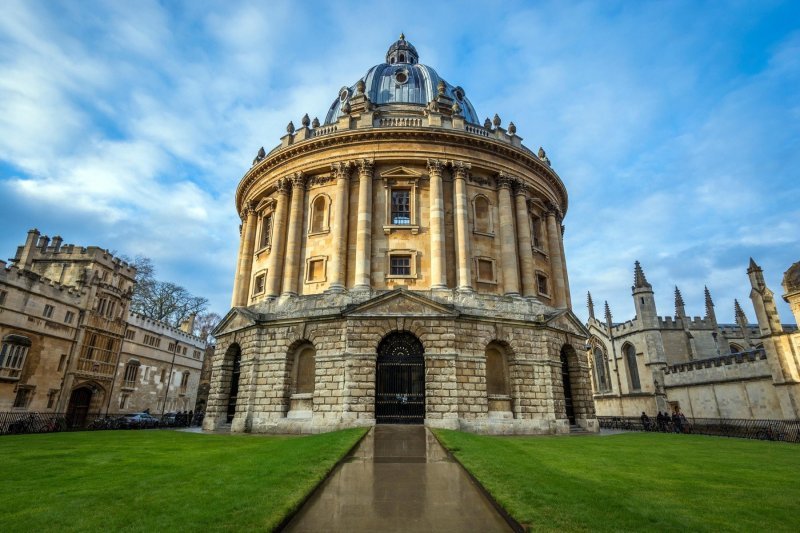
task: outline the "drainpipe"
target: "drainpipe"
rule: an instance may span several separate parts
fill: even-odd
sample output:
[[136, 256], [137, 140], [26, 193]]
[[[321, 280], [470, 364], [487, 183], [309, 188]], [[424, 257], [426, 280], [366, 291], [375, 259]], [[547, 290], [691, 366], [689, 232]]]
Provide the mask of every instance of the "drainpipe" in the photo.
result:
[[169, 394], [169, 390], [173, 375], [172, 376], [175, 361], [175, 357], [178, 344], [177, 342], [173, 343], [172, 359], [170, 369], [169, 371], [165, 389], [165, 394], [164, 399], [162, 405], [161, 416], [163, 417], [167, 400]]

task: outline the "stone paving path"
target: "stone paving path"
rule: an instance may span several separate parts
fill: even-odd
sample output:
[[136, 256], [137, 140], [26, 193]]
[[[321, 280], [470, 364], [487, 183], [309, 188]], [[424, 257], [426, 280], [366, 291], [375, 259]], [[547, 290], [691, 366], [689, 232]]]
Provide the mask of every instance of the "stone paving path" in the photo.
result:
[[349, 457], [335, 471], [286, 527], [283, 531], [298, 532], [487, 532], [512, 531], [509, 525], [457, 463], [450, 459], [436, 439], [423, 426], [377, 425], [362, 441]]

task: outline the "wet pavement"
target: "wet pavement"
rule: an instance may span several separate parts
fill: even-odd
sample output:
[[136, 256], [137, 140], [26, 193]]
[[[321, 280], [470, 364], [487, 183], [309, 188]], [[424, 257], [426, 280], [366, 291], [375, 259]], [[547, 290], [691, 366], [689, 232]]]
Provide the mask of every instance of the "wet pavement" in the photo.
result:
[[512, 530], [505, 520], [458, 464], [448, 457], [445, 451], [432, 435], [423, 426], [403, 425], [379, 425], [374, 427], [345, 461], [341, 464], [284, 529], [293, 532], [475, 532], [507, 532]]

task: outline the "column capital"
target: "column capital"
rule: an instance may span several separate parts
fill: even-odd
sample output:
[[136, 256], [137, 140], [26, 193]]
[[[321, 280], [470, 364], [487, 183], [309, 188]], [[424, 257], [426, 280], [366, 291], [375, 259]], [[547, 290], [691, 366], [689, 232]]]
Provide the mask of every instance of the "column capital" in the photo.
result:
[[331, 170], [333, 174], [335, 179], [348, 179], [350, 171], [351, 166], [351, 162], [337, 162], [331, 164]]
[[361, 159], [356, 162], [356, 166], [358, 167], [360, 177], [372, 177], [374, 168], [374, 160], [370, 159]]
[[471, 168], [471, 164], [461, 161], [451, 161], [451, 166], [453, 173], [455, 179], [467, 179], [469, 176]]
[[555, 217], [559, 224], [563, 217], [560, 207], [550, 201], [545, 202], [546, 215]]
[[255, 214], [256, 212], [256, 203], [251, 201], [252, 202], [246, 202], [240, 214], [240, 218], [244, 221], [248, 215]]
[[427, 168], [430, 174], [439, 177], [441, 176], [442, 170], [444, 166], [444, 162], [440, 160], [436, 159], [427, 159]]
[[497, 184], [498, 189], [502, 189], [504, 188], [511, 189], [517, 180], [512, 176], [502, 172], [498, 173], [496, 178]]
[[522, 196], [527, 198], [527, 194], [530, 187], [520, 179], [516, 179], [514, 183], [513, 190], [514, 194], [518, 196]]
[[287, 178], [283, 178], [278, 180], [275, 185], [277, 193], [283, 195], [288, 195], [290, 187], [290, 180], [287, 176]]
[[303, 188], [305, 187], [306, 177], [304, 173], [300, 172], [295, 172], [288, 177], [291, 181], [293, 189]]

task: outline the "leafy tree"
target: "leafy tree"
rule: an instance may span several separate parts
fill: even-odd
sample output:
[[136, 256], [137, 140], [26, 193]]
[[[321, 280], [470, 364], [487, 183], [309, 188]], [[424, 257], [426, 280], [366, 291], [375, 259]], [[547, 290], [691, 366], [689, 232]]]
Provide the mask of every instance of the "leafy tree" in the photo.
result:
[[131, 302], [131, 310], [154, 320], [162, 321], [177, 327], [193, 314], [197, 316], [206, 310], [208, 303], [206, 298], [194, 296], [182, 286], [169, 282], [160, 281], [155, 278], [155, 269], [150, 259], [143, 256], [137, 256], [132, 260], [126, 260], [137, 269], [136, 281]]

